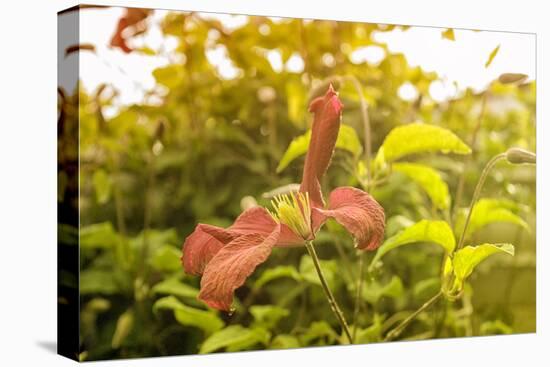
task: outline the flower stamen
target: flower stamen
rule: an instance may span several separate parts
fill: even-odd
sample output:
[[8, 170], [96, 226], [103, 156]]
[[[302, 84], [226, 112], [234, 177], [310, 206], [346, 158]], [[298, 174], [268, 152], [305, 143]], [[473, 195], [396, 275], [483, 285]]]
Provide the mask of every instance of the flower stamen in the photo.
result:
[[271, 203], [275, 212], [268, 211], [275, 221], [282, 223], [286, 225], [299, 236], [306, 240], [310, 239], [312, 236], [311, 213], [311, 207], [308, 193], [297, 192], [288, 194], [275, 196]]

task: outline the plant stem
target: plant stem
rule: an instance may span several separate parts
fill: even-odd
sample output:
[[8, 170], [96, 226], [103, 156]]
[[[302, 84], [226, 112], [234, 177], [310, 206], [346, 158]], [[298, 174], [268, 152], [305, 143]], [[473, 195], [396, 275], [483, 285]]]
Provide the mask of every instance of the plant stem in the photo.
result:
[[471, 217], [473, 209], [475, 204], [479, 198], [481, 190], [490, 171], [496, 163], [502, 159], [506, 159], [506, 153], [500, 153], [492, 158], [486, 165], [483, 170], [475, 188], [470, 205], [469, 209], [463, 229], [460, 239], [457, 246], [457, 249], [461, 249], [463, 247], [466, 234], [467, 230]]
[[364, 256], [364, 252], [359, 255], [359, 273], [358, 277], [355, 301], [354, 309], [353, 322], [353, 339], [355, 340], [357, 332], [357, 325], [360, 308], [360, 302], [362, 293], [364, 273], [365, 263]]
[[395, 338], [398, 337], [405, 328], [421, 313], [430, 307], [444, 294], [440, 291], [438, 293], [425, 303], [421, 307], [408, 317], [404, 320], [396, 327], [388, 333], [384, 340], [385, 341], [390, 341]]
[[323, 274], [318, 257], [314, 248], [312, 241], [306, 241], [306, 247], [309, 254], [312, 259], [319, 278], [324, 291], [332, 310], [336, 316], [351, 345], [353, 343], [353, 339], [351, 334], [347, 323], [342, 312], [337, 303], [333, 295]]
[[352, 75], [348, 75], [344, 78], [351, 82], [356, 90], [359, 98], [361, 114], [362, 118], [364, 133], [365, 155], [365, 160], [367, 164], [367, 181], [370, 186], [371, 176], [371, 169], [370, 164], [372, 152], [370, 119], [368, 113], [368, 108], [360, 83], [356, 77]]
[[[371, 131], [370, 121], [368, 111], [368, 107], [359, 81], [354, 75], [349, 75], [345, 77], [353, 84], [359, 98], [364, 132], [365, 156], [364, 158], [367, 166], [367, 179], [366, 192], [370, 191], [372, 188], [372, 174], [370, 165], [372, 152]], [[357, 280], [353, 320], [353, 338], [355, 338], [357, 331], [357, 321], [361, 305], [361, 294], [363, 286], [363, 281], [365, 270], [364, 252], [359, 253], [359, 276]]]
[[[474, 152], [472, 154], [465, 157], [462, 172], [459, 178], [455, 195], [455, 200], [452, 212], [453, 216], [453, 219], [455, 219], [457, 210], [458, 210], [463, 194], [465, 183], [466, 174], [468, 167], [471, 163]], [[469, 141], [470, 146], [473, 151], [477, 142], [477, 138], [483, 121], [485, 117], [486, 112], [487, 98], [487, 90], [485, 90], [482, 95], [480, 112], [475, 126]]]

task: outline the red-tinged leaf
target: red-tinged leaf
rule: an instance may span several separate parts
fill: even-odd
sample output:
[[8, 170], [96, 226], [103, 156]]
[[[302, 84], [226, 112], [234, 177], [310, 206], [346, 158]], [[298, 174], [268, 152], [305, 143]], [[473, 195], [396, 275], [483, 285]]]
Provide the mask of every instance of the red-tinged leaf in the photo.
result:
[[208, 263], [214, 256], [225, 244], [213, 237], [209, 234], [203, 231], [203, 227], [199, 224], [193, 233], [187, 237], [183, 245], [183, 251], [182, 262], [185, 272], [192, 275], [201, 275]]
[[258, 233], [242, 235], [222, 248], [211, 260], [206, 267], [201, 282], [201, 290], [198, 297], [211, 307], [230, 312], [234, 291], [243, 284], [259, 264], [263, 263], [267, 259], [278, 240], [280, 233], [280, 227], [277, 225], [275, 229], [267, 236]]
[[351, 187], [340, 187], [331, 192], [329, 199], [329, 210], [317, 209], [313, 209], [328, 217], [332, 217], [349, 231], [354, 236], [357, 241], [357, 248], [363, 250], [374, 250], [379, 247], [383, 240], [385, 225], [385, 217], [384, 210], [377, 201], [364, 191]]
[[310, 199], [314, 206], [324, 207], [324, 202], [322, 195], [319, 181], [325, 173], [330, 163], [336, 143], [340, 126], [341, 114], [343, 106], [331, 84], [325, 95], [317, 98], [312, 101], [308, 110], [314, 114], [310, 144], [305, 161], [302, 183], [300, 189], [303, 192], [308, 192]]

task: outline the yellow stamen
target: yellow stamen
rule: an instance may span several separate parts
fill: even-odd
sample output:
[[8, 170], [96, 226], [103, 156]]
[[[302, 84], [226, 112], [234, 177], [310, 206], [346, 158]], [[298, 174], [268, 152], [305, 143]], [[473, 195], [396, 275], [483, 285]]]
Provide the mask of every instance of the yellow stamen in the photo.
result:
[[273, 219], [286, 225], [298, 235], [306, 240], [311, 237], [311, 207], [308, 193], [297, 192], [284, 195], [276, 195], [271, 202], [275, 212], [268, 211], [273, 218]]

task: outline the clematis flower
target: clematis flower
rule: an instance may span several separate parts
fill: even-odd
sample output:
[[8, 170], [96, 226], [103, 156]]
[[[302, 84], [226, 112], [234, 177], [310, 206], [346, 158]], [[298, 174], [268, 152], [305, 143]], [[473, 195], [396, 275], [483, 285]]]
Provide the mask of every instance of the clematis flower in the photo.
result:
[[202, 275], [200, 292], [198, 298], [211, 307], [229, 312], [233, 299], [234, 291], [244, 283], [258, 265], [266, 261], [274, 247], [300, 246], [314, 239], [317, 232], [328, 218], [333, 218], [348, 230], [356, 240], [356, 248], [363, 250], [373, 250], [380, 246], [383, 238], [385, 223], [384, 209], [367, 193], [354, 187], [339, 187], [330, 193], [327, 206], [324, 200], [321, 190], [320, 180], [326, 172], [332, 157], [338, 135], [343, 105], [331, 85], [325, 95], [312, 101], [308, 110], [314, 114], [310, 144], [305, 161], [302, 181], [299, 191], [276, 197], [271, 203], [274, 210], [270, 211], [262, 207], [253, 207], [243, 212], [229, 228], [222, 228], [205, 224], [198, 224], [193, 233], [187, 237], [183, 245], [182, 263], [186, 273], [194, 275]]

